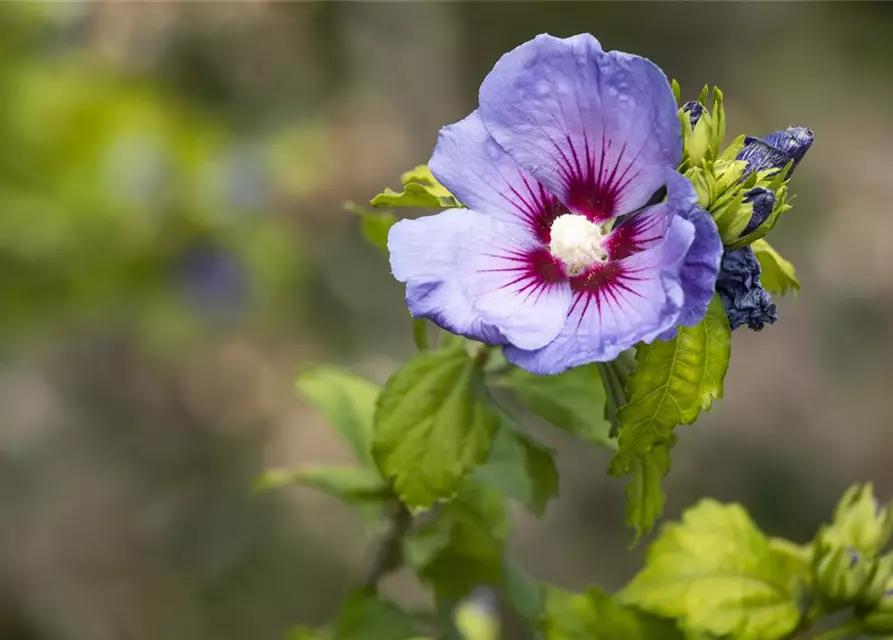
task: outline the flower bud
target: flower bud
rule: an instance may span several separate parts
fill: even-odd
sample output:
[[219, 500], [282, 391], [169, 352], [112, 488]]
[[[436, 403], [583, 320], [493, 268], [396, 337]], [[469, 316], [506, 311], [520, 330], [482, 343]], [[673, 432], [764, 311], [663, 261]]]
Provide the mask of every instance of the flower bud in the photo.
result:
[[781, 170], [789, 163], [793, 163], [785, 179], [790, 178], [795, 168], [811, 146], [814, 139], [812, 131], [803, 127], [790, 127], [786, 130], [774, 132], [761, 139], [750, 137], [745, 138], [745, 144], [736, 159], [748, 161], [748, 165], [745, 176], [754, 171]]
[[772, 191], [763, 187], [755, 187], [744, 194], [743, 203], [751, 205], [753, 211], [750, 220], [741, 235], [742, 237], [752, 232], [769, 217], [773, 210], [777, 201], [776, 194]]
[[716, 284], [716, 289], [723, 303], [731, 326], [733, 330], [744, 324], [753, 330], [760, 331], [766, 323], [773, 324], [777, 319], [776, 308], [769, 295], [760, 283], [761, 268], [759, 262], [749, 245], [738, 249], [725, 250]]
[[689, 116], [687, 120], [683, 119], [682, 132], [684, 154], [691, 166], [697, 166], [708, 154], [713, 136], [713, 127], [712, 116], [703, 105], [695, 101], [691, 101], [684, 104], [681, 111]]

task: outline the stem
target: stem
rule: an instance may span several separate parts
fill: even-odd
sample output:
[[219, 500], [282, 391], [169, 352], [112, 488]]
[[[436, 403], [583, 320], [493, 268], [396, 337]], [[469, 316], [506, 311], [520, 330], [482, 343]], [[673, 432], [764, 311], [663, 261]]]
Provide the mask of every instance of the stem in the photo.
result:
[[851, 619], [837, 626], [822, 632], [814, 636], [813, 640], [847, 640], [853, 637], [862, 631], [862, 625], [860, 621]]
[[382, 540], [376, 553], [374, 561], [364, 581], [364, 585], [375, 590], [384, 578], [401, 567], [403, 563], [403, 557], [402, 546], [403, 540], [409, 532], [413, 523], [412, 513], [400, 502], [395, 502], [392, 506], [389, 516], [390, 528]]

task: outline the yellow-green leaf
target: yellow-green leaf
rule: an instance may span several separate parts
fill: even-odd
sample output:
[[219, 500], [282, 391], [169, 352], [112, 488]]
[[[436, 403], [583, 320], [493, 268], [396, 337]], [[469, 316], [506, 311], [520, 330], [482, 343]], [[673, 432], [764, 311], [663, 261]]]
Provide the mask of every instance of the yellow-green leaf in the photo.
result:
[[785, 259], [763, 239], [757, 239], [750, 245], [759, 261], [761, 268], [761, 283], [766, 290], [774, 294], [783, 295], [790, 291], [796, 292], [802, 287], [796, 276], [795, 268], [789, 261]]
[[788, 637], [800, 621], [800, 601], [809, 570], [804, 564], [793, 562], [788, 555], [778, 552], [740, 505], [723, 505], [712, 500], [705, 500], [684, 514], [682, 522], [668, 525], [647, 552], [645, 567], [622, 592], [622, 600], [659, 616], [679, 619], [682, 627], [688, 630], [743, 640], [775, 640]]
[[452, 498], [465, 477], [488, 457], [500, 419], [488, 405], [483, 393], [481, 364], [470, 357], [464, 346], [419, 353], [401, 367], [387, 382], [379, 398], [375, 415], [374, 457], [383, 477], [393, 481], [394, 487], [403, 502], [413, 510], [430, 508], [436, 501]]
[[663, 620], [624, 604], [595, 586], [583, 593], [572, 593], [553, 587], [547, 587], [545, 591], [545, 613], [542, 617], [541, 626], [547, 640], [683, 640], [683, 636], [671, 621]]
[[453, 208], [461, 206], [453, 195], [435, 179], [426, 165], [421, 165], [401, 175], [403, 191], [399, 193], [389, 188], [374, 197], [369, 203], [375, 207], [418, 207]]

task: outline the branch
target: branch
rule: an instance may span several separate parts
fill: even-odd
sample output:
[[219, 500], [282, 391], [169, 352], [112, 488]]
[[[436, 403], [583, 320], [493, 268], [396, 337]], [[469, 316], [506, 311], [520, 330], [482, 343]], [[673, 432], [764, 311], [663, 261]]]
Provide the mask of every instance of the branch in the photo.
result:
[[388, 520], [390, 524], [389, 530], [381, 541], [375, 556], [374, 561], [363, 584], [370, 588], [376, 589], [381, 580], [401, 567], [403, 563], [402, 541], [411, 529], [413, 522], [412, 516], [408, 509], [399, 501], [395, 501], [392, 505]]

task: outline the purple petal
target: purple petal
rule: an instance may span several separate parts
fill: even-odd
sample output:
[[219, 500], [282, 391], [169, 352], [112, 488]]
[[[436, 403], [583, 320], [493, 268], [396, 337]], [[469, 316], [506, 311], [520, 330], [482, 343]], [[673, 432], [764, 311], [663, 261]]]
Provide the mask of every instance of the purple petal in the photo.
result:
[[566, 212], [559, 202], [513, 160], [493, 139], [482, 123], [479, 114], [476, 110], [464, 119], [441, 129], [436, 148], [428, 164], [433, 175], [469, 209], [496, 217], [510, 224], [522, 224], [532, 231], [543, 243], [548, 243], [551, 224], [558, 215]]
[[682, 151], [681, 133], [674, 96], [665, 75], [656, 65], [638, 56], [619, 52], [603, 52], [597, 40], [587, 33], [563, 40], [543, 34], [504, 55], [485, 79], [480, 90], [480, 114], [485, 126], [498, 144], [573, 212], [582, 214], [597, 222], [643, 207], [653, 193], [664, 184], [664, 168], [678, 166]]
[[448, 331], [491, 344], [511, 343], [527, 349], [539, 348], [553, 340], [562, 329], [571, 300], [570, 286], [562, 268], [526, 229], [468, 209], [454, 209], [415, 220], [402, 220], [391, 228], [388, 241], [392, 272], [398, 280], [407, 284], [406, 301], [413, 316], [427, 318]]
[[709, 303], [713, 296], [723, 251], [722, 241], [712, 216], [698, 205], [697, 194], [689, 179], [675, 172], [668, 179], [668, 205], [675, 215], [684, 218], [693, 224], [695, 231], [694, 239], [683, 261], [680, 272], [680, 281], [686, 298], [677, 324], [686, 326], [694, 326], [702, 320], [706, 313]]
[[622, 351], [641, 341], [651, 342], [676, 324], [686, 296], [679, 280], [682, 263], [695, 238], [695, 226], [690, 222], [678, 216], [673, 219], [664, 242], [649, 249], [615, 262], [609, 262], [572, 280], [574, 299], [566, 324], [558, 337], [543, 348], [531, 351], [508, 345], [503, 349], [510, 362], [537, 374], [556, 374], [570, 368], [595, 361], [610, 361]]

